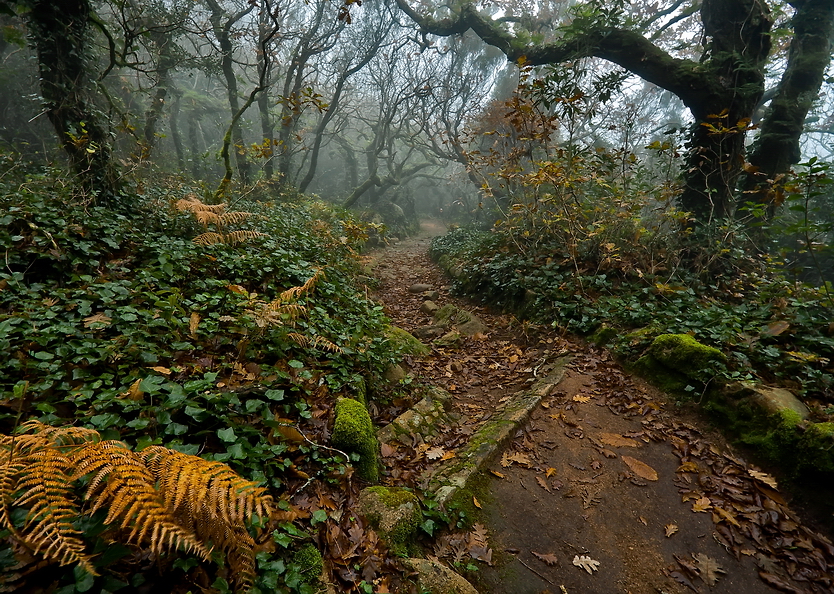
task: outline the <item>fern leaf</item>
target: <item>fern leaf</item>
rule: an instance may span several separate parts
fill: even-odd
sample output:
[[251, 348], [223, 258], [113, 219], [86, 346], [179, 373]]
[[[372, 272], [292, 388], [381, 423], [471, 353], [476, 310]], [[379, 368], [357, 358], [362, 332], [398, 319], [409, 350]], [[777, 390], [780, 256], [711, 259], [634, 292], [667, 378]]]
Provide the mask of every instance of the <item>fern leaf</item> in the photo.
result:
[[244, 587], [252, 583], [255, 577], [254, 540], [245, 528], [244, 520], [251, 520], [254, 514], [269, 515], [272, 511], [272, 499], [263, 487], [254, 482], [243, 479], [224, 464], [187, 455], [159, 446], [152, 446], [142, 452], [147, 465], [157, 480], [168, 508], [186, 527], [194, 532], [200, 540], [212, 542], [226, 553], [231, 575], [236, 575], [236, 582]]
[[327, 339], [322, 336], [316, 336], [313, 342], [313, 348], [320, 348], [326, 351], [336, 353], [340, 353], [344, 350], [338, 345]]
[[139, 543], [149, 541], [151, 550], [157, 554], [169, 547], [180, 548], [195, 552], [206, 560], [210, 556], [205, 547], [191, 531], [180, 525], [169, 512], [155, 488], [155, 478], [144, 464], [142, 458], [130, 450], [124, 443], [117, 441], [104, 441], [86, 445], [74, 455], [73, 463], [75, 470], [72, 480], [94, 473], [84, 498], [93, 502], [90, 514], [105, 506], [109, 508], [105, 523], [109, 524], [121, 519], [120, 528], [133, 526], [127, 541]]
[[197, 236], [193, 239], [193, 243], [200, 245], [206, 246], [224, 243], [225, 236], [219, 233], [211, 232], [207, 232]]
[[220, 216], [218, 218], [217, 224], [223, 226], [239, 223], [244, 221], [254, 215], [248, 212], [234, 211], [224, 213]]
[[194, 213], [197, 220], [201, 225], [207, 226], [210, 224], [219, 224], [221, 220], [221, 216], [211, 211], [207, 210], [199, 210]]
[[248, 230], [237, 230], [229, 233], [223, 236], [223, 242], [229, 245], [235, 245], [251, 239], [268, 236], [268, 234], [256, 231]]
[[92, 563], [91, 556], [86, 553], [82, 533], [71, 523], [81, 515], [74, 501], [71, 482], [67, 473], [71, 463], [69, 458], [57, 449], [43, 446], [32, 451], [21, 453], [22, 470], [16, 488], [24, 492], [15, 500], [14, 505], [29, 508], [24, 529], [18, 536], [23, 544], [33, 549], [36, 555], [40, 551], [44, 557], [58, 561], [62, 565], [76, 562], [93, 575], [97, 575]]
[[201, 211], [205, 211], [217, 213], [222, 213], [228, 204], [224, 203], [213, 205], [208, 205], [199, 200], [194, 194], [188, 194], [185, 198], [178, 200], [174, 207], [181, 211], [190, 211], [196, 213]]

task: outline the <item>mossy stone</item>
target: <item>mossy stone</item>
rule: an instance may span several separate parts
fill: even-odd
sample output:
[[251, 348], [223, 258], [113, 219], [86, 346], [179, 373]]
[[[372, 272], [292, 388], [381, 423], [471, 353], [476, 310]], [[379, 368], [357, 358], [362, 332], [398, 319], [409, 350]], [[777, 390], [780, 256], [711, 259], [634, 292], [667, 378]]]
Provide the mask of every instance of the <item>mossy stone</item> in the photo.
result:
[[342, 398], [337, 401], [335, 411], [335, 421], [331, 440], [334, 447], [359, 455], [359, 460], [356, 466], [357, 473], [360, 478], [369, 482], [377, 482], [379, 478], [379, 445], [371, 418], [364, 404], [356, 400], [348, 398]]
[[391, 342], [395, 349], [408, 354], [422, 356], [428, 355], [431, 351], [431, 348], [423, 343], [418, 339], [404, 329], [395, 326], [391, 326], [385, 330], [385, 334], [389, 342]]
[[686, 387], [689, 383], [688, 378], [684, 375], [669, 368], [662, 364], [650, 354], [646, 354], [628, 367], [630, 370], [644, 378], [652, 384], [664, 391], [670, 393], [680, 393], [684, 392]]
[[323, 558], [320, 552], [316, 546], [312, 544], [307, 544], [296, 552], [293, 557], [293, 563], [299, 566], [299, 571], [303, 577], [305, 583], [312, 584], [316, 584], [319, 580], [324, 568]]
[[398, 555], [407, 555], [413, 547], [414, 538], [422, 520], [422, 514], [420, 502], [416, 495], [408, 489], [397, 487], [374, 486], [364, 489], [360, 495], [360, 508], [362, 512], [392, 552]]
[[589, 338], [590, 342], [599, 346], [604, 346], [614, 341], [618, 334], [617, 329], [606, 324], [602, 324]]
[[713, 370], [716, 364], [722, 364], [727, 360], [722, 352], [715, 348], [702, 344], [687, 334], [664, 334], [656, 337], [649, 349], [649, 353], [659, 362], [669, 368], [697, 381], [706, 382], [714, 376]]

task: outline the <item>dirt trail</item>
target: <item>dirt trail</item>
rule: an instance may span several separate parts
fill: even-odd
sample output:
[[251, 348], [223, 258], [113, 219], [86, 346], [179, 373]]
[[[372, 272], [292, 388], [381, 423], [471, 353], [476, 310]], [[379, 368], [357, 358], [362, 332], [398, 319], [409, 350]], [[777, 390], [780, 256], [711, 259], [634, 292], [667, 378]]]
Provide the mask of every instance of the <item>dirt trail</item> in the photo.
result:
[[[546, 327], [534, 327], [448, 296], [446, 279], [427, 256], [430, 238], [446, 231], [439, 223], [424, 223], [421, 235], [374, 253], [379, 298], [394, 323], [412, 332], [430, 323], [432, 317], [419, 311], [424, 298], [407, 290], [414, 283], [427, 283], [440, 293], [437, 304], [454, 303], [478, 314], [489, 330], [450, 347], [433, 347], [431, 355], [407, 361], [421, 382], [439, 385], [452, 393], [456, 423], [442, 429], [441, 436], [410, 451], [418, 457], [451, 452], [464, 443], [504, 398], [529, 384], [541, 364], [567, 353], [573, 357], [564, 378], [495, 461], [475, 492], [488, 533], [486, 549], [481, 525], [470, 535], [445, 536], [436, 543], [434, 555], [462, 565], [477, 559], [479, 571], [468, 575], [481, 591], [499, 594], [586, 593], [676, 594], [686, 592], [747, 594], [774, 592], [833, 592], [834, 548], [826, 538], [800, 524], [771, 478], [736, 457], [721, 439], [683, 421], [659, 392], [625, 373], [605, 352], [570, 342]], [[408, 474], [397, 468], [396, 452], [388, 451], [391, 483]]]

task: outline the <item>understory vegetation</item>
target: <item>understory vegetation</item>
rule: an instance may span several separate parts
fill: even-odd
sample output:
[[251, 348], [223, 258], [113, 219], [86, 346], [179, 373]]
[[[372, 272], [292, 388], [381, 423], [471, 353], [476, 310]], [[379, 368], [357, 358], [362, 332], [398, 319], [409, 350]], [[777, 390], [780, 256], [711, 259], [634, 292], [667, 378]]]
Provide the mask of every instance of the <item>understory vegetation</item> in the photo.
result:
[[[2, 497], [8, 520], [0, 555], [6, 589], [57, 586], [60, 593], [146, 588], [185, 592], [198, 586], [222, 591], [254, 584], [253, 592], [314, 592], [321, 568], [311, 576], [297, 552], [312, 544], [326, 551], [317, 535], [330, 513], [353, 494], [347, 454], [326, 446], [336, 397], [387, 398], [380, 376], [401, 355], [383, 332], [390, 327], [380, 308], [356, 286], [357, 249], [367, 236], [360, 223], [320, 202], [301, 199], [279, 203], [237, 197], [227, 206], [204, 204], [192, 188], [172, 179], [130, 196], [134, 204], [129, 212], [80, 203], [58, 171], [20, 166], [0, 179], [0, 243], [4, 257], [0, 278], [0, 378], [0, 433], [11, 436], [23, 421], [90, 429], [85, 440], [118, 440], [141, 455], [156, 448], [221, 463], [276, 494], [274, 513], [253, 518], [255, 568], [235, 559], [236, 546], [225, 561], [218, 545], [210, 555], [176, 553], [156, 543], [157, 566], [150, 565], [133, 537], [127, 538], [131, 507], [120, 530], [98, 502], [89, 516], [67, 517], [57, 531], [75, 534], [83, 565], [41, 572], [49, 546], [22, 546], [27, 530], [59, 520], [39, 496], [8, 498], [24, 485], [5, 474]], [[92, 469], [74, 468], [69, 442], [60, 440], [26, 454], [66, 460], [46, 466], [66, 473], [80, 502]], [[72, 500], [56, 478], [45, 489], [52, 502]], [[288, 504], [286, 495], [310, 487], [306, 508]], [[92, 482], [97, 483], [111, 471], [121, 476], [123, 469], [112, 459]], [[193, 503], [200, 492], [195, 482], [186, 498]], [[362, 555], [382, 554], [371, 546]]]
[[[828, 165], [814, 160], [801, 165], [786, 187], [787, 210], [767, 226], [746, 227], [743, 220], [709, 225], [696, 231], [686, 228], [687, 213], [677, 211], [669, 199], [669, 188], [632, 155], [587, 146], [567, 159], [541, 160], [520, 176], [505, 166], [494, 174], [516, 188], [515, 201], [493, 227], [460, 227], [433, 242], [431, 254], [455, 274], [455, 289], [540, 323], [551, 324], [611, 347], [623, 360], [635, 362], [660, 334], [687, 334], [728, 354], [726, 363], [716, 362], [709, 381], [685, 387], [698, 399], [711, 387], [734, 381], [758, 380], [798, 391], [820, 421], [830, 419], [834, 409], [834, 332], [830, 276], [832, 223], [826, 214], [833, 198]], [[669, 142], [647, 148], [661, 152], [675, 151]]]

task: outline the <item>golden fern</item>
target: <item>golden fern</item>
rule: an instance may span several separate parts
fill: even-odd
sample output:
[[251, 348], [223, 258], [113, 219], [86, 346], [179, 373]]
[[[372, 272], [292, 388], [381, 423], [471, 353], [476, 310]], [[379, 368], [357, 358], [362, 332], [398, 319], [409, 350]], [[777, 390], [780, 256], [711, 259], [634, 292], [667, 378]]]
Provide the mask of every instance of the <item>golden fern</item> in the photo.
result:
[[193, 239], [194, 244], [207, 246], [217, 244], [235, 245], [254, 238], [267, 236], [267, 234], [250, 230], [238, 230], [227, 234], [212, 232], [207, 232], [199, 235]]
[[210, 541], [224, 551], [232, 573], [240, 584], [251, 584], [255, 576], [254, 551], [255, 541], [243, 526], [256, 515], [267, 516], [272, 512], [272, 500], [264, 488], [253, 482], [242, 479], [224, 464], [201, 459], [159, 446], [152, 446], [143, 451], [145, 462], [154, 474], [161, 487], [168, 510], [189, 530], [204, 542]]
[[156, 554], [163, 552], [165, 548], [180, 548], [195, 552], [204, 559], [209, 559], [209, 552], [194, 534], [180, 526], [169, 513], [154, 485], [155, 479], [139, 455], [133, 452], [122, 442], [110, 440], [89, 444], [77, 452], [75, 458], [75, 472], [71, 481], [93, 473], [84, 498], [92, 502], [91, 515], [106, 505], [109, 509], [104, 524], [111, 524], [120, 519], [120, 528], [125, 529], [133, 525], [127, 540], [128, 544], [149, 541], [151, 551]]
[[259, 237], [267, 236], [267, 234], [249, 230], [241, 230], [225, 233], [224, 229], [227, 225], [240, 223], [251, 217], [253, 213], [238, 211], [225, 212], [227, 204], [207, 205], [202, 203], [194, 194], [190, 194], [176, 202], [175, 206], [178, 210], [192, 212], [198, 222], [208, 229], [209, 224], [216, 226], [216, 231], [207, 231], [194, 238], [193, 243], [206, 246], [218, 244], [235, 245]]
[[[72, 524], [82, 513], [75, 500], [74, 482], [85, 476], [90, 476], [84, 498], [92, 505], [84, 513], [90, 515], [103, 508], [109, 510], [105, 522], [129, 534], [123, 542], [149, 545], [151, 552], [157, 554], [166, 549], [182, 548], [193, 551], [205, 559], [209, 558], [208, 542], [224, 550], [238, 586], [245, 591], [254, 579], [254, 542], [244, 524], [255, 515], [269, 515], [272, 510], [272, 499], [263, 488], [238, 476], [227, 465], [155, 446], [137, 455], [120, 441], [103, 441], [95, 430], [70, 427], [53, 427], [31, 420], [21, 426], [22, 433], [14, 436], [0, 435], [0, 528], [8, 529], [24, 546], [48, 560], [62, 564], [77, 563], [94, 576], [95, 571], [82, 534]], [[11, 521], [9, 511], [13, 507], [29, 508], [23, 529], [17, 531]]]

